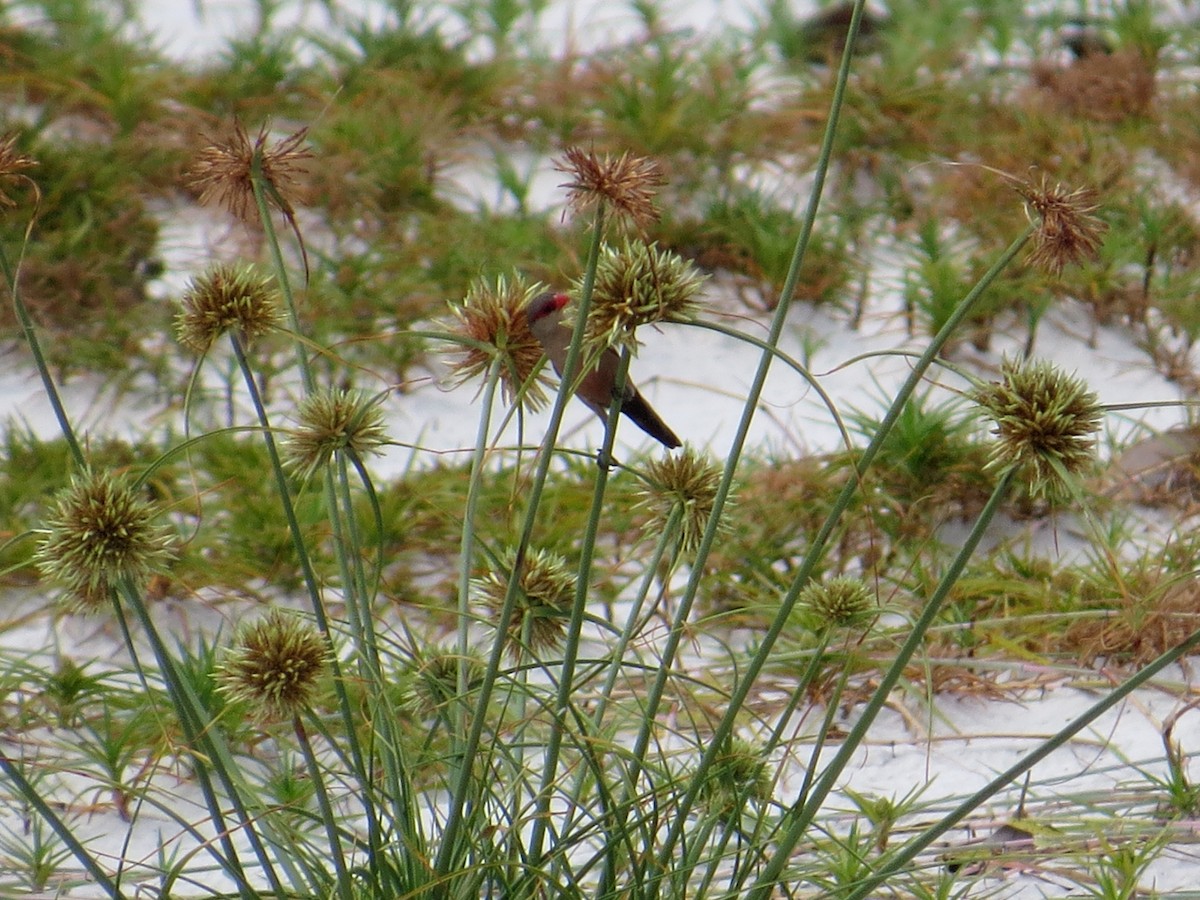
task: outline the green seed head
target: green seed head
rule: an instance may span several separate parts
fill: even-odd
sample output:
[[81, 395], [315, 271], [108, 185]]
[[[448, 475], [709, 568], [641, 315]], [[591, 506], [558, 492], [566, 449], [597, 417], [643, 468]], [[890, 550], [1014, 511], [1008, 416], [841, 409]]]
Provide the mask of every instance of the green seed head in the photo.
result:
[[687, 446], [682, 452], [651, 461], [646, 468], [645, 482], [640, 492], [639, 506], [649, 512], [650, 516], [644, 527], [647, 535], [662, 534], [675, 513], [678, 517], [678, 545], [681, 555], [692, 556], [698, 548], [712, 512], [721, 478], [722, 469]]
[[723, 821], [728, 822], [736, 817], [746, 803], [762, 804], [771, 801], [772, 785], [766, 758], [762, 750], [739, 738], [731, 738], [726, 749], [715, 758], [701, 791], [701, 800], [711, 812]]
[[[635, 329], [642, 325], [651, 325], [670, 319], [686, 319], [695, 316], [699, 291], [706, 277], [693, 267], [691, 263], [671, 251], [661, 250], [654, 244], [625, 240], [618, 247], [606, 246], [601, 253], [597, 268], [585, 340], [591, 347], [624, 345], [636, 350]], [[582, 290], [582, 282], [573, 293], [578, 295]]]
[[84, 608], [92, 608], [108, 599], [112, 589], [124, 579], [140, 588], [154, 572], [164, 571], [173, 556], [173, 535], [168, 528], [155, 524], [157, 510], [141, 493], [122, 479], [105, 472], [98, 473], [87, 470], [72, 479], [72, 484], [58, 496], [54, 511], [46, 523], [35, 559], [38, 566], [45, 575], [63, 586], [70, 601]]
[[796, 605], [811, 618], [814, 630], [819, 631], [835, 628], [854, 628], [864, 626], [875, 613], [874, 594], [867, 584], [857, 577], [839, 576], [820, 582], [811, 582], [802, 589]]
[[182, 308], [176, 318], [176, 334], [181, 343], [199, 353], [207, 352], [224, 333], [234, 331], [247, 344], [276, 328], [281, 320], [277, 293], [269, 277], [261, 276], [249, 267], [218, 264], [192, 280], [182, 299]]
[[1101, 425], [1103, 413], [1097, 398], [1081, 379], [1067, 375], [1050, 363], [1042, 361], [1022, 362], [1006, 359], [1001, 363], [1001, 381], [983, 385], [972, 392], [972, 397], [995, 423], [993, 431], [997, 438], [988, 467], [1003, 470], [1014, 469], [1027, 485], [1032, 496], [1045, 498], [1052, 503], [1067, 499], [1071, 495], [1074, 479], [1088, 470], [1094, 461], [1095, 437]]
[[218, 687], [232, 699], [247, 702], [257, 719], [265, 721], [291, 718], [311, 705], [328, 662], [326, 643], [319, 632], [297, 616], [273, 608], [264, 618], [240, 629], [217, 671]]
[[422, 720], [441, 715], [445, 715], [454, 704], [468, 701], [459, 694], [458, 673], [461, 666], [465, 666], [467, 687], [477, 686], [482, 677], [485, 667], [483, 662], [474, 656], [462, 657], [448, 650], [433, 648], [424, 657], [411, 659], [405, 667], [403, 676], [404, 686], [404, 705], [418, 719]]
[[303, 478], [307, 478], [329, 463], [335, 453], [348, 452], [360, 459], [369, 454], [379, 454], [387, 441], [382, 412], [377, 401], [357, 391], [331, 389], [310, 395], [301, 402], [297, 414], [297, 425], [282, 444], [287, 466]]
[[[565, 635], [567, 616], [573, 603], [576, 581], [574, 572], [563, 557], [545, 550], [532, 550], [527, 553], [520, 573], [514, 612], [508, 627], [510, 655], [518, 659], [524, 650], [537, 654], [557, 646]], [[478, 594], [493, 621], [497, 619], [502, 611], [510, 574], [514, 567], [515, 553], [509, 548], [502, 553], [497, 565], [474, 582]]]

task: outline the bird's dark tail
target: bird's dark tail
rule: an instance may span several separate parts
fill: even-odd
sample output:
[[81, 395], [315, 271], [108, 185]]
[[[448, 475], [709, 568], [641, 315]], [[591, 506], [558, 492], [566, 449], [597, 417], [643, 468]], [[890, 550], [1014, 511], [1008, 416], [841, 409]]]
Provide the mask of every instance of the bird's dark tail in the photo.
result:
[[674, 433], [662, 420], [637, 390], [622, 403], [622, 412], [640, 428], [646, 433], [660, 442], [670, 449], [678, 448], [682, 443]]

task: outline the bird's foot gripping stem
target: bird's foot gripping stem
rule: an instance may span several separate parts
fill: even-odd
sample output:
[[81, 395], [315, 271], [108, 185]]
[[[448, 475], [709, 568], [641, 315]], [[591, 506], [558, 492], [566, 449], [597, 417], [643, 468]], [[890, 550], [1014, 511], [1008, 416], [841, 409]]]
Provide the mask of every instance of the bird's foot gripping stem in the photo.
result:
[[602, 447], [596, 451], [596, 461], [599, 468], [604, 471], [608, 471], [618, 464], [614, 457]]

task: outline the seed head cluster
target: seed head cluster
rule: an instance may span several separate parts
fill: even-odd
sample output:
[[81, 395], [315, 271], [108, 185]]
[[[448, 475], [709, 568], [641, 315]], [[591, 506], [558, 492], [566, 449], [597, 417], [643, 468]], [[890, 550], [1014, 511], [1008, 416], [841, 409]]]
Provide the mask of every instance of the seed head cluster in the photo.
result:
[[681, 452], [650, 461], [646, 466], [645, 481], [640, 491], [639, 507], [648, 511], [649, 517], [643, 529], [649, 535], [663, 534], [674, 516], [678, 515], [678, 549], [683, 556], [692, 556], [698, 548], [712, 513], [722, 473], [721, 468], [689, 447]]
[[509, 280], [500, 275], [494, 282], [479, 281], [472, 285], [462, 302], [450, 305], [454, 320], [450, 327], [462, 343], [451, 362], [451, 369], [457, 383], [485, 376], [498, 356], [500, 363], [499, 376], [502, 393], [507, 404], [519, 399], [532, 410], [542, 408], [547, 401], [546, 389], [552, 384], [543, 370], [533, 377], [543, 353], [542, 347], [529, 328], [526, 309], [531, 298], [544, 290], [544, 286], [536, 282], [527, 286], [520, 279]]
[[[540, 549], [527, 552], [518, 577], [519, 581], [514, 612], [508, 624], [509, 652], [517, 660], [525, 650], [537, 654], [557, 646], [563, 639], [566, 628], [566, 617], [573, 603], [576, 581], [574, 572], [562, 556]], [[510, 548], [502, 553], [496, 565], [475, 581], [477, 593], [493, 620], [498, 620], [503, 608], [510, 575], [515, 565], [516, 554]]]
[[387, 440], [383, 414], [376, 400], [357, 391], [330, 389], [307, 396], [298, 407], [296, 426], [284, 441], [283, 450], [288, 467], [302, 478], [306, 479], [328, 464], [336, 453], [347, 452], [359, 459], [369, 454], [380, 454]]
[[7, 190], [12, 182], [29, 184], [33, 184], [26, 171], [36, 166], [37, 162], [17, 149], [17, 135], [13, 134], [0, 140], [0, 207], [13, 208], [18, 204], [9, 194]]
[[253, 184], [256, 175], [262, 179], [266, 201], [289, 218], [293, 218], [299, 180], [306, 172], [305, 161], [312, 157], [312, 152], [302, 146], [308, 129], [302, 129], [268, 146], [268, 127], [264, 124], [252, 143], [241, 121], [235, 121], [232, 135], [222, 140], [211, 139], [211, 144], [200, 151], [188, 174], [190, 185], [199, 191], [201, 204], [214, 200], [242, 221], [256, 221], [257, 213]]
[[1103, 412], [1097, 398], [1081, 379], [1067, 375], [1050, 363], [1043, 361], [1022, 362], [1006, 358], [1001, 364], [1001, 380], [977, 387], [971, 397], [995, 423], [993, 431], [997, 438], [988, 467], [1004, 470], [1014, 467], [1034, 498], [1043, 497], [1053, 503], [1069, 497], [1073, 477], [1084, 473], [1093, 463], [1096, 434], [1102, 422]]
[[[635, 329], [641, 325], [651, 325], [673, 318], [686, 319], [695, 316], [699, 291], [706, 277], [689, 262], [671, 251], [638, 241], [624, 241], [616, 246], [605, 246], [598, 261], [585, 340], [592, 346], [612, 346], [624, 344], [636, 351]], [[584, 285], [578, 284], [574, 293], [581, 294]]]
[[270, 278], [259, 274], [251, 267], [219, 264], [192, 280], [181, 301], [181, 309], [176, 318], [176, 334], [181, 343], [198, 353], [206, 353], [223, 334], [232, 330], [247, 344], [276, 328], [282, 320], [278, 296]]
[[652, 160], [625, 152], [617, 156], [607, 155], [599, 156], [593, 152], [574, 147], [566, 150], [564, 162], [557, 163], [555, 168], [572, 176], [572, 180], [559, 186], [567, 190], [569, 207], [578, 214], [599, 203], [603, 203], [633, 224], [637, 229], [644, 231], [658, 220], [660, 214], [654, 203], [654, 196], [665, 181], [661, 168]]
[[173, 535], [169, 528], [155, 523], [159, 511], [142, 493], [123, 479], [108, 473], [87, 470], [73, 478], [71, 484], [57, 498], [54, 510], [46, 522], [35, 558], [39, 569], [48, 577], [65, 587], [67, 601], [81, 608], [94, 608], [107, 600], [118, 583], [127, 580], [135, 587], [142, 587], [153, 573], [163, 571], [173, 556]]
[[1050, 186], [1048, 179], [1044, 178], [1038, 187], [1028, 182], [1021, 183], [1016, 189], [1027, 205], [1038, 218], [1039, 224], [1033, 238], [1034, 248], [1030, 256], [1030, 263], [1058, 276], [1067, 265], [1078, 264], [1096, 257], [1108, 225], [1093, 214], [1097, 208], [1094, 191], [1085, 187], [1068, 193], [1061, 185]]
[[327, 666], [328, 658], [326, 643], [318, 631], [298, 616], [273, 608], [264, 618], [240, 629], [218, 668], [216, 676], [220, 690], [232, 699], [246, 702], [258, 720], [288, 720], [311, 705]]
[[772, 794], [772, 781], [767, 758], [761, 749], [740, 738], [732, 738], [723, 752], [716, 756], [700, 793], [701, 801], [710, 812], [721, 821], [736, 825], [741, 810], [747, 803], [762, 804], [770, 801]]
[[425, 656], [411, 660], [406, 666], [401, 679], [404, 686], [404, 705], [417, 719], [426, 719], [436, 716], [444, 716], [454, 703], [466, 703], [468, 698], [459, 696], [458, 674], [461, 667], [465, 667], [468, 688], [477, 686], [482, 677], [485, 666], [481, 659], [471, 656], [464, 658], [448, 650], [435, 648]]
[[873, 593], [867, 584], [859, 578], [851, 576], [840, 576], [821, 581], [813, 581], [803, 588], [798, 598], [797, 607], [810, 617], [813, 629], [819, 631], [836, 628], [852, 628], [864, 626], [874, 614], [875, 606]]

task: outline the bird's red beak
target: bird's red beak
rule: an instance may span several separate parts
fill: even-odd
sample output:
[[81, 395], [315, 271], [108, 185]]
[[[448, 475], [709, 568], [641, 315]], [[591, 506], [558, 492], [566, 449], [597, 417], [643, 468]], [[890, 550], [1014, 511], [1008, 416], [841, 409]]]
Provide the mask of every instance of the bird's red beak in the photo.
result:
[[556, 293], [553, 298], [554, 303], [553, 307], [555, 311], [560, 310], [568, 304], [570, 298], [564, 293]]

